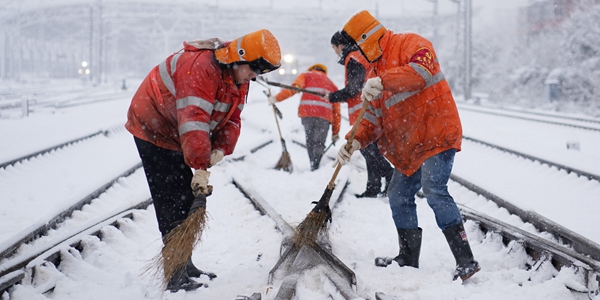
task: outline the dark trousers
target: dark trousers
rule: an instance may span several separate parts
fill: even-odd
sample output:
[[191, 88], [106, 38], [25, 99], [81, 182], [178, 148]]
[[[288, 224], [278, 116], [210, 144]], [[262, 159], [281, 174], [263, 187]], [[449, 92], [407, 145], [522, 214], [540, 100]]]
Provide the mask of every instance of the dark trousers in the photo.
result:
[[313, 117], [306, 117], [301, 119], [303, 125], [305, 130], [306, 140], [306, 144], [311, 167], [312, 172], [313, 171], [319, 168], [320, 162], [324, 153], [326, 139], [330, 124], [327, 120], [319, 118]]
[[389, 186], [393, 173], [394, 169], [391, 165], [380, 152], [377, 146], [377, 140], [364, 148], [360, 150], [361, 153], [365, 159], [368, 173], [367, 186], [366, 191], [380, 193], [381, 191], [382, 182], [381, 179], [386, 177], [386, 187]]
[[186, 217], [194, 199], [190, 185], [193, 175], [191, 168], [185, 164], [184, 160], [183, 153], [158, 147], [146, 141], [134, 137], [137, 148], [141, 159], [152, 198], [160, 231], [163, 237], [183, 221]]

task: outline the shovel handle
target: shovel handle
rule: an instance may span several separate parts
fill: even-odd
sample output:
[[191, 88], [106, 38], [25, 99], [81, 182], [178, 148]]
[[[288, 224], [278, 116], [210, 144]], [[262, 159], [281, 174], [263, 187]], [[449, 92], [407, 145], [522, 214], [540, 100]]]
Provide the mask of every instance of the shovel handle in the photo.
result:
[[[365, 113], [369, 103], [368, 101], [363, 101], [363, 104], [360, 111], [358, 116], [351, 130], [349, 138], [346, 143], [345, 147], [348, 151], [350, 149], [355, 136], [356, 132], [363, 117]], [[342, 166], [341, 164], [338, 164], [335, 170], [331, 179], [328, 184], [328, 189], [332, 190], [336, 187], [334, 182]]]

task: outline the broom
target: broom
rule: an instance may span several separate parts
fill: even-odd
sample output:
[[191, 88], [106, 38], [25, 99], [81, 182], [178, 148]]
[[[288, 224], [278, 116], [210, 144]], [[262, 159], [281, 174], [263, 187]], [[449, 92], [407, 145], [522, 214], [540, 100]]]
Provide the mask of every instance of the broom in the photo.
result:
[[294, 91], [306, 93], [322, 97], [326, 95], [323, 93], [301, 88], [295, 86], [287, 85], [281, 83], [270, 81], [265, 78], [261, 76], [257, 76], [258, 79], [263, 81], [269, 85], [280, 87], [286, 89], [292, 90]]
[[[291, 160], [290, 154], [287, 150], [286, 144], [281, 132], [280, 127], [278, 120], [278, 116], [281, 117], [282, 115], [275, 105], [272, 105], [279, 134], [282, 147], [282, 155], [274, 168], [278, 170], [283, 170], [291, 173], [293, 170], [293, 166]], [[270, 89], [268, 89], [267, 97], [271, 95]]]
[[[298, 249], [303, 245], [308, 245], [313, 246], [321, 229], [326, 229], [328, 221], [331, 222], [331, 211], [329, 207], [329, 202], [335, 187], [335, 180], [340, 170], [342, 165], [338, 164], [322, 196], [310, 213], [307, 216], [297, 227], [293, 239], [294, 244]], [[356, 121], [353, 125], [349, 138], [345, 146], [347, 150], [350, 148], [359, 125], [363, 117], [369, 102], [365, 100]]]
[[163, 237], [163, 247], [160, 253], [155, 256], [150, 262], [146, 269], [146, 272], [152, 272], [157, 278], [162, 273], [163, 277], [161, 282], [163, 290], [167, 288], [170, 280], [175, 276], [182, 276], [184, 272], [187, 262], [191, 256], [194, 248], [200, 240], [207, 223], [206, 208], [206, 197], [212, 195], [212, 185], [208, 186], [209, 191], [207, 195], [201, 194], [196, 195], [187, 217], [180, 225], [176, 227]]

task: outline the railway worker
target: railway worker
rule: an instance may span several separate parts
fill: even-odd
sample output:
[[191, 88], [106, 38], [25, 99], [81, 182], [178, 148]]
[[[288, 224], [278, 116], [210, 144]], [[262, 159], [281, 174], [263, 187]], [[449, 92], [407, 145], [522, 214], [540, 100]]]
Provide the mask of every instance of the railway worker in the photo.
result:
[[[372, 69], [371, 64], [362, 56], [355, 43], [349, 40], [338, 31], [331, 37], [331, 44], [334, 51], [340, 58], [338, 62], [345, 66], [345, 87], [339, 90], [325, 95], [323, 99], [335, 103], [346, 102], [348, 106], [349, 124], [353, 125], [357, 118], [362, 106], [362, 101], [360, 98], [360, 92], [367, 78], [366, 76]], [[377, 146], [377, 140], [360, 150], [366, 162], [367, 170], [367, 183], [365, 192], [361, 194], [356, 194], [356, 198], [385, 196], [393, 174], [393, 168], [381, 153]], [[381, 189], [382, 183], [382, 179], [386, 179], [386, 185], [383, 191]]]
[[[306, 145], [310, 163], [311, 171], [319, 169], [321, 159], [324, 154], [325, 144], [330, 124], [332, 127], [332, 143], [335, 143], [339, 138], [340, 123], [341, 119], [340, 108], [340, 104], [327, 101], [318, 96], [307, 93], [302, 93], [299, 106], [298, 113], [305, 131], [306, 141]], [[306, 72], [301, 73], [291, 84], [296, 87], [322, 93], [329, 93], [337, 90], [336, 86], [327, 76], [327, 69], [325, 65], [317, 63], [309, 67]], [[284, 89], [277, 94], [269, 97], [269, 104], [275, 104], [288, 98], [297, 93], [297, 91]]]
[[460, 278], [464, 281], [480, 270], [480, 266], [473, 256], [458, 208], [447, 188], [455, 153], [461, 149], [462, 129], [457, 108], [449, 86], [441, 71], [432, 43], [415, 33], [395, 33], [387, 29], [367, 11], [359, 11], [343, 27], [342, 34], [353, 40], [365, 58], [373, 64], [374, 70], [362, 89], [361, 99], [369, 102], [369, 106], [349, 150], [340, 147], [335, 164], [344, 164], [349, 161], [353, 152], [379, 139], [379, 149], [395, 168], [388, 192], [389, 201], [399, 240], [399, 254], [392, 259], [376, 258], [376, 265], [387, 266], [394, 260], [401, 266], [410, 266], [418, 268], [422, 234], [422, 230], [418, 225], [415, 196], [422, 186], [428, 205], [434, 210], [437, 225], [443, 232], [457, 264], [453, 280]]
[[[217, 38], [206, 40], [197, 40], [183, 43], [183, 49], [171, 55], [151, 70], [134, 95], [128, 113], [126, 127], [133, 135], [146, 175], [156, 213], [159, 229], [163, 237], [185, 219], [193, 203], [204, 203], [212, 191], [212, 186], [208, 185], [210, 173], [208, 169], [233, 152], [240, 133], [241, 125], [240, 115], [245, 104], [250, 81], [258, 75], [275, 70], [280, 66], [280, 48], [277, 40], [268, 30], [263, 29], [245, 35], [229, 42], [224, 42]], [[173, 276], [166, 288], [171, 291], [196, 289], [202, 285], [189, 278], [202, 274], [191, 262], [190, 258], [183, 276]]]

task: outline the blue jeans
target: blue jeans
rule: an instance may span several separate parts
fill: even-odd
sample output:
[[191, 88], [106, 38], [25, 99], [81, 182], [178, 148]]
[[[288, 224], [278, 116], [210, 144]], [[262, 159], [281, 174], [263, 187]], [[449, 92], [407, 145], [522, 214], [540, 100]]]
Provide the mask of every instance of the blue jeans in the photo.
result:
[[462, 223], [462, 218], [458, 208], [447, 188], [447, 183], [449, 179], [453, 164], [456, 149], [450, 149], [427, 159], [413, 175], [407, 176], [395, 170], [388, 191], [389, 201], [393, 219], [397, 228], [406, 229], [418, 229], [418, 220], [415, 199], [415, 195], [422, 187], [429, 206], [433, 209], [438, 227], [443, 230]]

